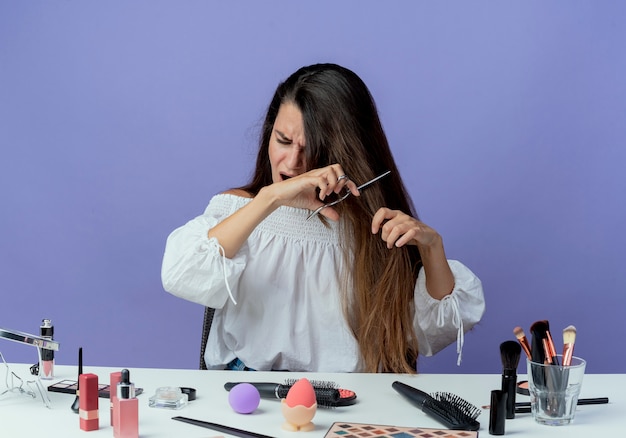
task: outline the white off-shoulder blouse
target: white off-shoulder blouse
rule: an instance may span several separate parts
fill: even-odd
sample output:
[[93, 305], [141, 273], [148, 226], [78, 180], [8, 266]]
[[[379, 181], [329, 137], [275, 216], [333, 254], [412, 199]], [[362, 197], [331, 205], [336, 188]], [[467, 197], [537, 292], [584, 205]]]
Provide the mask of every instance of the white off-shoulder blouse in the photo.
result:
[[[345, 320], [340, 301], [340, 272], [345, 269], [336, 221], [326, 226], [318, 220], [305, 221], [309, 210], [281, 206], [258, 225], [233, 259], [223, 257], [217, 238], [208, 239], [208, 230], [248, 203], [251, 199], [228, 194], [213, 196], [204, 213], [172, 232], [167, 240], [162, 266], [162, 282], [165, 290], [177, 296], [216, 310], [205, 353], [205, 361], [209, 369], [220, 369], [236, 358], [255, 370], [280, 370], [322, 372], [358, 372], [363, 370], [357, 344]], [[426, 290], [423, 267], [419, 274], [415, 288], [415, 311], [414, 327], [418, 339], [420, 354], [430, 356], [456, 341], [460, 360], [464, 334], [478, 322], [484, 313], [484, 298], [480, 280], [460, 262], [448, 260], [455, 278], [454, 291], [442, 300], [433, 299]]]

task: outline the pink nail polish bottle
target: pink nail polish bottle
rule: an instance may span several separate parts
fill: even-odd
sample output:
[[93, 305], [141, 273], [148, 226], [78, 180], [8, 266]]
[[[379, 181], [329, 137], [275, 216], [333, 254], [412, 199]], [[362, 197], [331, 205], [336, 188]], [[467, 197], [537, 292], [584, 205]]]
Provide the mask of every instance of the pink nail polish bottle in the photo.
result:
[[114, 406], [114, 438], [138, 438], [138, 400], [135, 396], [135, 388], [134, 384], [130, 382], [130, 377], [129, 370], [125, 369], [121, 371], [121, 380], [117, 386], [117, 400]]

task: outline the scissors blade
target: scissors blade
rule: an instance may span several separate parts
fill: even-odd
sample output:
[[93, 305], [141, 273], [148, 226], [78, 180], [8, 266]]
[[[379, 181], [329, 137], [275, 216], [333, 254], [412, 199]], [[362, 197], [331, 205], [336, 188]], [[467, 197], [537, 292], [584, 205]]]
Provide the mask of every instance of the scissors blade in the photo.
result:
[[357, 190], [361, 191], [364, 188], [375, 182], [391, 173], [392, 172], [388, 170], [382, 174], [363, 184], [357, 187]]
[[[345, 199], [352, 193], [348, 191], [346, 194], [337, 200], [323, 205], [318, 208], [311, 213], [305, 220], [308, 220], [315, 216], [323, 209], [327, 207], [335, 205]], [[391, 173], [391, 171], [387, 171], [382, 174], [363, 184], [357, 187], [358, 192], [387, 175]]]

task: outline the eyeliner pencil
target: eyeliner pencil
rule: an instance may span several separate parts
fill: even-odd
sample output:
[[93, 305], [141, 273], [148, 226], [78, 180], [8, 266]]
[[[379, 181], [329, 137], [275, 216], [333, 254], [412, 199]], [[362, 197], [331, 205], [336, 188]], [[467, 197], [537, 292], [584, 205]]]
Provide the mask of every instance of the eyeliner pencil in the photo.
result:
[[[609, 401], [608, 397], [599, 397], [597, 398], [584, 398], [578, 400], [577, 405], [586, 405], [603, 404], [607, 404]], [[530, 402], [517, 402], [516, 405], [516, 413], [527, 413], [531, 412], [531, 406]]]
[[[586, 398], [578, 399], [577, 405], [586, 405], [605, 404], [609, 404], [609, 397], [598, 397], [596, 398]], [[515, 402], [515, 413], [531, 413], [531, 406], [530, 402]], [[481, 407], [484, 409], [488, 409], [491, 407], [488, 405]]]
[[206, 428], [222, 432], [242, 438], [273, 438], [273, 437], [257, 433], [236, 428], [224, 425], [193, 419], [186, 417], [176, 416], [171, 418], [175, 420]]

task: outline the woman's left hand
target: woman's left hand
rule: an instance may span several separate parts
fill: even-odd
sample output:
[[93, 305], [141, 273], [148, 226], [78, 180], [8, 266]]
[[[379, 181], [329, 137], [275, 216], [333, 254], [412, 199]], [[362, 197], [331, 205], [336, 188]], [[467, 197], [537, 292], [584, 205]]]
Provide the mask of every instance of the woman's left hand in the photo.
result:
[[442, 240], [440, 235], [433, 229], [424, 223], [401, 211], [383, 207], [378, 210], [374, 216], [372, 222], [372, 233], [376, 234], [381, 230], [381, 237], [387, 244], [387, 248], [400, 247], [406, 245], [416, 245], [420, 248], [430, 248], [435, 245], [441, 245]]

